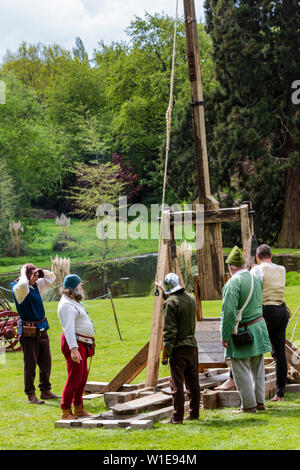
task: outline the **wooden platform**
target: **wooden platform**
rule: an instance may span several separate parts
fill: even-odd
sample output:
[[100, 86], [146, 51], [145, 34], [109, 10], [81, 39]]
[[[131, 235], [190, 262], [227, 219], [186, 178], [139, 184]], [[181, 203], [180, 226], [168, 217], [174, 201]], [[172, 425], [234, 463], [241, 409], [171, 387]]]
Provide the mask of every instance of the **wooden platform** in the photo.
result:
[[206, 368], [223, 367], [227, 367], [224, 356], [224, 349], [221, 342], [220, 333], [220, 321], [221, 321], [219, 317], [215, 317], [209, 318], [202, 319], [196, 323], [196, 327], [195, 336], [197, 342], [199, 354], [199, 372]]

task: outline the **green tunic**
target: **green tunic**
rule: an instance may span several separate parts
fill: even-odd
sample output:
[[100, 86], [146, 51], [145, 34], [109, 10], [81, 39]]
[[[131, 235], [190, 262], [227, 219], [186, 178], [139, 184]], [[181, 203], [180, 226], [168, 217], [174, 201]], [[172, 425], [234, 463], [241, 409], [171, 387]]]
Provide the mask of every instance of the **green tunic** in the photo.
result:
[[[242, 347], [236, 347], [232, 340], [232, 332], [234, 328], [238, 311], [242, 308], [248, 297], [251, 287], [251, 278], [250, 273], [246, 270], [241, 270], [233, 276], [230, 279], [224, 286], [222, 292], [223, 298], [221, 316], [221, 335], [222, 339], [228, 341], [228, 349], [225, 349], [225, 357], [237, 358], [238, 359], [257, 356], [271, 351], [271, 347], [267, 327], [264, 319], [258, 322], [248, 326], [248, 331], [253, 335], [253, 343]], [[241, 323], [251, 321], [262, 315], [262, 282], [254, 276], [254, 286], [251, 298], [247, 306], [242, 313]]]
[[197, 347], [197, 343], [195, 337], [194, 338], [196, 323], [196, 308], [195, 299], [189, 294], [184, 291], [186, 290], [182, 290], [168, 296], [162, 307], [163, 327], [163, 341], [168, 357], [170, 357], [174, 348], [178, 348], [180, 346], [188, 346]]

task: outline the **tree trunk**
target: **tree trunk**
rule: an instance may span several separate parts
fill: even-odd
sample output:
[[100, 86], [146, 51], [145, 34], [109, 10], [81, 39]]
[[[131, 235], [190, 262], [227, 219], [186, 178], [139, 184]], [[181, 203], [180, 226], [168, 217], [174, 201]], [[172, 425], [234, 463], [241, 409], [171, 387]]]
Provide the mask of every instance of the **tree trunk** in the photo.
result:
[[278, 246], [282, 248], [300, 248], [300, 164], [293, 170], [289, 169], [287, 170], [285, 186], [285, 199], [283, 220], [279, 240]]

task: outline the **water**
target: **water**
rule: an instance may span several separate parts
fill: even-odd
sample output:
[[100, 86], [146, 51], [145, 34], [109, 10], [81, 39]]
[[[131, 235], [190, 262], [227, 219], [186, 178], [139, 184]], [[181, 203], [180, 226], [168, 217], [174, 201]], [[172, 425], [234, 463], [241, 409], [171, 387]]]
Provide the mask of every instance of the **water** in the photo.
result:
[[[113, 297], [134, 297], [145, 296], [153, 294], [157, 260], [157, 254], [151, 254], [147, 255], [143, 255], [133, 258], [126, 258], [104, 263], [88, 263], [80, 265], [73, 265], [70, 272], [78, 274], [83, 279], [86, 298], [91, 299], [101, 296], [107, 293], [107, 287], [110, 287]], [[279, 256], [273, 256], [274, 263], [284, 265], [287, 271], [296, 271], [300, 272], [300, 256], [281, 255]], [[16, 275], [0, 276], [0, 285], [5, 288], [10, 289], [10, 282], [16, 278]], [[8, 292], [3, 291], [10, 300], [11, 297]], [[196, 264], [196, 257], [193, 255], [193, 264]]]

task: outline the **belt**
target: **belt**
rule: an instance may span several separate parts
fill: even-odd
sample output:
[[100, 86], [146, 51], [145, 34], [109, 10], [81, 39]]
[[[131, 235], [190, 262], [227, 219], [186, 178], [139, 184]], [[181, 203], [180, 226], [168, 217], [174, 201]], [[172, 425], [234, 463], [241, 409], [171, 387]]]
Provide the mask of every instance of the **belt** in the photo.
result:
[[262, 316], [260, 316], [255, 319], [251, 321], [243, 323], [239, 323], [239, 328], [242, 327], [246, 327], [253, 324], [258, 322], [262, 320], [264, 317]]
[[81, 341], [88, 344], [94, 344], [95, 342], [95, 338], [91, 337], [88, 337], [83, 335], [75, 334], [77, 340]]

